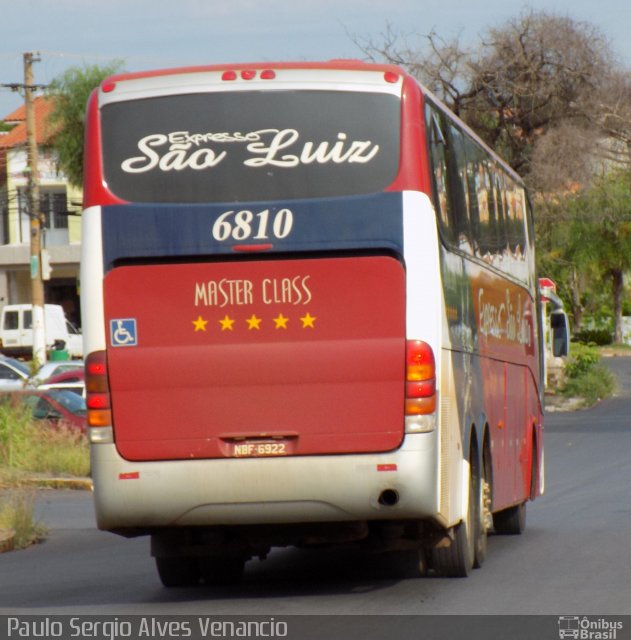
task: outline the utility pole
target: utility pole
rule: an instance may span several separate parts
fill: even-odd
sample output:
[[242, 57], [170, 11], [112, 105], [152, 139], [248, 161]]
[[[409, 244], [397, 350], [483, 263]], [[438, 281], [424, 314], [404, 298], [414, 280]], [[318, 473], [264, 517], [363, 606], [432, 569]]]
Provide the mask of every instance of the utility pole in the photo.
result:
[[24, 53], [24, 91], [27, 139], [28, 179], [28, 195], [30, 226], [30, 262], [32, 310], [33, 362], [37, 368], [46, 362], [45, 316], [44, 311], [44, 286], [42, 272], [42, 218], [40, 207], [38, 158], [38, 150], [35, 126], [35, 116], [33, 72], [32, 65], [40, 60], [34, 53]]

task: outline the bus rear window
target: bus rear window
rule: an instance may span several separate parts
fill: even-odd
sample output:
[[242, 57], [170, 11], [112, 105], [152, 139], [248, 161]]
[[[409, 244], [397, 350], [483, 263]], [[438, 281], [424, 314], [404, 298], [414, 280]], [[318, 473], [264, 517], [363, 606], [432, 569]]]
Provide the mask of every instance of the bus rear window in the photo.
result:
[[243, 91], [177, 95], [111, 103], [102, 108], [102, 133], [105, 176], [109, 189], [120, 198], [133, 202], [238, 202], [355, 195], [382, 191], [395, 179], [399, 165], [400, 100], [392, 94], [304, 90], [259, 92]]

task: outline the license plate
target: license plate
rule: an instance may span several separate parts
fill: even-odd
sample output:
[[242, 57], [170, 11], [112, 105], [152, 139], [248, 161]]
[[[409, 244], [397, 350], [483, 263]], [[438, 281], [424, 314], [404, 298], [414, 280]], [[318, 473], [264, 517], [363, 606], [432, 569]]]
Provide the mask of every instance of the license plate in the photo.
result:
[[252, 440], [248, 441], [238, 441], [230, 443], [230, 455], [233, 457], [274, 457], [292, 455], [294, 447], [294, 441], [290, 440]]

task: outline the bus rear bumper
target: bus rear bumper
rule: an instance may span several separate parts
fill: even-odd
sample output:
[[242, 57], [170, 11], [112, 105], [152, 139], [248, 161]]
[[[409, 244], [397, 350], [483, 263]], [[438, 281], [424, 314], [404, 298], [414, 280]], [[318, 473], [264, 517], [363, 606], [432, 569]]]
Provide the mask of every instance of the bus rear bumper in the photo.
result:
[[321, 456], [135, 462], [122, 459], [113, 444], [92, 445], [92, 464], [96, 515], [98, 528], [123, 533], [126, 529], [149, 533], [162, 528], [176, 527], [382, 520], [417, 520], [437, 517], [439, 501], [437, 437], [435, 433], [407, 435], [400, 449], [388, 453]]

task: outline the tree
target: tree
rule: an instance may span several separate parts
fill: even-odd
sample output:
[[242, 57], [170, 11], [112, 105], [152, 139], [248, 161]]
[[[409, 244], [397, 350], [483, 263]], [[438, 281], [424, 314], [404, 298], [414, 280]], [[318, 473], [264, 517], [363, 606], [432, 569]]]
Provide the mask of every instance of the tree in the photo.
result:
[[624, 273], [631, 269], [631, 173], [626, 169], [610, 170], [607, 174], [596, 179], [591, 187], [580, 191], [570, 202], [571, 223], [574, 229], [571, 235], [571, 246], [581, 259], [597, 266], [602, 280], [608, 281], [611, 287], [611, 295], [614, 323], [614, 342], [622, 342], [623, 336], [622, 326], [624, 283]]
[[48, 90], [49, 94], [54, 97], [54, 106], [49, 118], [49, 124], [54, 132], [51, 143], [58, 155], [60, 166], [70, 182], [75, 185], [81, 185], [83, 180], [83, 145], [84, 117], [87, 101], [92, 90], [99, 86], [103, 79], [121, 69], [122, 61], [115, 61], [105, 66], [92, 65], [81, 67], [71, 67], [51, 83]]
[[612, 54], [605, 38], [593, 25], [547, 12], [528, 11], [498, 27], [490, 28], [483, 34], [479, 47], [474, 50], [463, 49], [458, 40], [444, 41], [434, 31], [425, 37], [427, 47], [422, 49], [411, 46], [390, 28], [382, 36], [383, 42], [358, 44], [371, 59], [383, 59], [404, 66], [442, 99], [519, 173], [526, 177], [531, 171], [534, 146], [544, 135], [563, 124], [588, 132], [600, 107], [601, 89], [611, 76], [610, 70], [615, 68]]
[[631, 75], [619, 66], [603, 34], [593, 25], [548, 12], [525, 11], [521, 15], [483, 33], [477, 48], [465, 49], [458, 40], [444, 41], [434, 31], [422, 37], [425, 46], [388, 28], [379, 41], [357, 43], [370, 59], [387, 61], [404, 66], [466, 122], [527, 181], [536, 201], [539, 271], [557, 280], [566, 303], [573, 313], [576, 328], [581, 326], [584, 311], [592, 311], [603, 300], [603, 280], [610, 285], [616, 340], [620, 340], [623, 274], [631, 268], [630, 214], [631, 205]]

